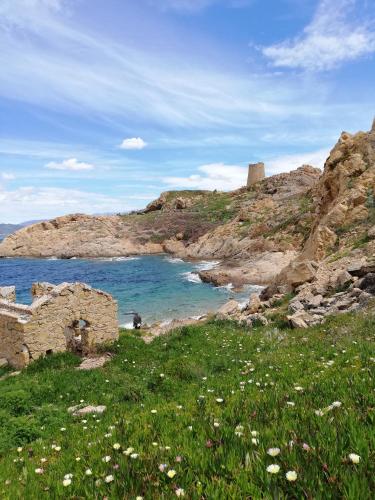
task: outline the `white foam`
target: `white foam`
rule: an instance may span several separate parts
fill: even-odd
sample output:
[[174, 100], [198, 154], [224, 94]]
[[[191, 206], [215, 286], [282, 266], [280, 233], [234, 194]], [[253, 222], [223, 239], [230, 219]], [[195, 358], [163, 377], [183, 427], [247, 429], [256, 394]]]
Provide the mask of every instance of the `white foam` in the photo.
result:
[[165, 257], [165, 259], [163, 260], [165, 260], [172, 264], [180, 264], [185, 262], [182, 259], [178, 258], [169, 257]]
[[54, 256], [47, 258], [47, 260], [57, 260], [59, 259], [55, 256]]
[[213, 269], [219, 265], [220, 263], [220, 261], [201, 261], [194, 266], [194, 268], [200, 271], [204, 271]]
[[219, 290], [226, 291], [230, 291], [234, 289], [234, 285], [231, 283], [226, 284], [228, 285], [223, 285], [216, 288]]
[[181, 276], [186, 280], [193, 283], [202, 283], [201, 279], [197, 273], [191, 272], [186, 272], [181, 274]]

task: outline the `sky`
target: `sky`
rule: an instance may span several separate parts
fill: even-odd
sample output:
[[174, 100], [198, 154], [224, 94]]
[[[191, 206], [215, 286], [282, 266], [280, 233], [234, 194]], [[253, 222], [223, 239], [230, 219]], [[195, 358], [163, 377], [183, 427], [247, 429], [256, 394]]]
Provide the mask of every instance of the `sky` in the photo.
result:
[[0, 214], [0, 222], [16, 223], [29, 220], [52, 218], [68, 213], [116, 213], [142, 208], [163, 191], [171, 189], [207, 189], [230, 190], [246, 184], [247, 163], [265, 161], [267, 175], [289, 171], [305, 163], [321, 167], [342, 131], [370, 130], [375, 113], [375, 1], [366, 0], [104, 0], [0, 0]]

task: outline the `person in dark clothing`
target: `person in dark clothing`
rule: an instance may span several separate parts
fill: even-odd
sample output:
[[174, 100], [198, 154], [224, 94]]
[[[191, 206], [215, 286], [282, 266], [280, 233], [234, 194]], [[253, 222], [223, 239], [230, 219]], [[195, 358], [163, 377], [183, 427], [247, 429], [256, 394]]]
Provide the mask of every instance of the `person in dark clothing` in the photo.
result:
[[133, 319], [133, 323], [134, 329], [140, 329], [142, 324], [142, 320], [141, 316], [137, 313], [134, 313]]

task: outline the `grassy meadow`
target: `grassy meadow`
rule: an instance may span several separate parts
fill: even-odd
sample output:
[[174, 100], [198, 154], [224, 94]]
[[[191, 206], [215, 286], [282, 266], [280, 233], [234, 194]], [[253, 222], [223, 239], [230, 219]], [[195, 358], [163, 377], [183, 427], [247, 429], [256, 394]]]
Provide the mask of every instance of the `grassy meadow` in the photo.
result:
[[[148, 345], [131, 333], [122, 332], [119, 342], [109, 348], [113, 353], [113, 359], [101, 369], [85, 372], [75, 370], [80, 360], [72, 354], [55, 355], [36, 362], [16, 377], [0, 380], [0, 499], [62, 498], [67, 499], [167, 499], [181, 497], [192, 499], [371, 499], [375, 493], [375, 396], [374, 387], [375, 347], [375, 317], [344, 315], [330, 320], [322, 326], [299, 331], [273, 327], [261, 327], [249, 330], [228, 322], [213, 322], [181, 329]], [[66, 409], [77, 404], [107, 405], [105, 414], [74, 418]]]

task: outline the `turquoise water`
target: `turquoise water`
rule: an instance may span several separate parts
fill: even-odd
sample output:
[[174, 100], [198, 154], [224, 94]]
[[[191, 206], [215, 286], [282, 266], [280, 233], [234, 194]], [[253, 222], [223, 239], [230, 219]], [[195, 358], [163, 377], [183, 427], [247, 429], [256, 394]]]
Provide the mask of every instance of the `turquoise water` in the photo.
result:
[[215, 288], [208, 284], [202, 283], [196, 273], [200, 269], [212, 267], [212, 262], [191, 263], [165, 256], [150, 256], [107, 259], [93, 259], [89, 260], [79, 259], [64, 260], [32, 259], [0, 259], [0, 286], [9, 285], [16, 285], [18, 302], [31, 303], [30, 289], [33, 282], [46, 281], [56, 284], [63, 282], [83, 282], [110, 293], [118, 300], [120, 324], [130, 323], [131, 317], [123, 315], [127, 311], [138, 311], [146, 323], [195, 316], [215, 310], [232, 297], [244, 300], [248, 298], [252, 287], [248, 287], [244, 292], [237, 294], [226, 287]]

